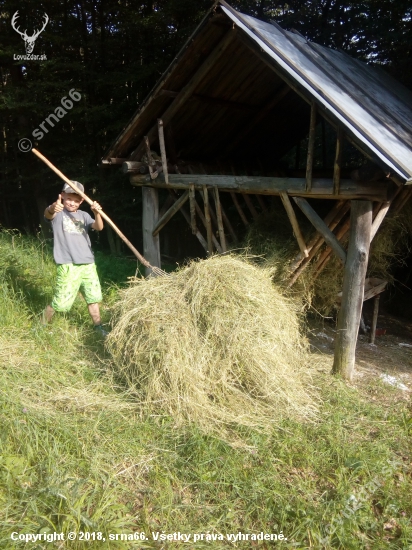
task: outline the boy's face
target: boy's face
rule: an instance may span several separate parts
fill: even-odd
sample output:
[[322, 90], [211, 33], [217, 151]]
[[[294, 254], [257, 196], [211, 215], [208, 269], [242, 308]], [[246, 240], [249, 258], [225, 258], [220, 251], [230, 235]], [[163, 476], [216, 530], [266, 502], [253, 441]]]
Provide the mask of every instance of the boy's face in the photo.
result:
[[63, 192], [61, 193], [63, 204], [66, 210], [70, 212], [74, 212], [77, 211], [84, 199], [82, 198], [78, 195], [74, 193], [69, 193]]

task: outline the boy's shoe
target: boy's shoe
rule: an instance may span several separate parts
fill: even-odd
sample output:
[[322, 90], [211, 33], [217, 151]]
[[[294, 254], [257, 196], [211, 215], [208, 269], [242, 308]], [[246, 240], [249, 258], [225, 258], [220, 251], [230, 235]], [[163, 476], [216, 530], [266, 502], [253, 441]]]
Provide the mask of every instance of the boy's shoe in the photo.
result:
[[98, 333], [104, 338], [105, 338], [108, 336], [108, 332], [104, 329], [103, 328], [101, 324], [99, 325], [95, 325], [94, 327], [94, 331]]

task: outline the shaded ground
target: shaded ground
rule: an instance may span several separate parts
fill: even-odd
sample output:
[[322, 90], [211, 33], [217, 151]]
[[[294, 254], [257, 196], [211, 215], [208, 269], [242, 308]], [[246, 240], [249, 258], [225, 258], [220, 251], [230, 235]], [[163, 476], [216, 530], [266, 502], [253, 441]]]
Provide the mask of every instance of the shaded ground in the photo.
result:
[[[385, 334], [377, 335], [374, 344], [369, 344], [369, 335], [359, 335], [356, 353], [356, 367], [353, 385], [357, 385], [361, 382], [368, 382], [372, 379], [380, 378], [384, 384], [388, 384], [398, 388], [404, 395], [405, 399], [410, 399], [412, 390], [412, 322], [398, 318], [383, 312], [378, 317], [378, 328], [387, 330]], [[332, 366], [334, 350], [334, 340], [336, 331], [334, 323], [311, 323], [309, 338], [312, 349], [315, 353], [320, 353], [325, 361], [324, 369], [327, 371]], [[367, 325], [369, 320], [366, 313], [365, 320]]]

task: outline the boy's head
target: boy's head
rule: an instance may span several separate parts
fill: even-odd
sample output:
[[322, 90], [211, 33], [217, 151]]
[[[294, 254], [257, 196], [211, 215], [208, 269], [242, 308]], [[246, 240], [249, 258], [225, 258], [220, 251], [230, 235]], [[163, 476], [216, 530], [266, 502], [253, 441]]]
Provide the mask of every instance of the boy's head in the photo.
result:
[[[63, 203], [66, 210], [73, 212], [77, 211], [84, 199], [76, 193], [74, 189], [67, 184], [65, 184], [61, 194]], [[84, 192], [84, 186], [79, 182], [72, 180], [72, 183], [82, 192]]]

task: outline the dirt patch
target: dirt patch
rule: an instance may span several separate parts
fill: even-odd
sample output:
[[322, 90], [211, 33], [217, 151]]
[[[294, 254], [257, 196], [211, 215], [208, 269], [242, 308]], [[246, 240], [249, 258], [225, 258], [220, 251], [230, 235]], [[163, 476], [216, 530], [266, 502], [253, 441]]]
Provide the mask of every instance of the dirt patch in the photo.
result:
[[[406, 399], [410, 399], [412, 388], [412, 323], [385, 313], [381, 313], [378, 319], [378, 327], [386, 330], [386, 334], [376, 335], [375, 344], [369, 344], [369, 335], [359, 334], [356, 352], [356, 363], [354, 381], [355, 385], [366, 383], [379, 378], [383, 383], [398, 389]], [[336, 328], [334, 323], [311, 323], [309, 337], [312, 351], [323, 356], [321, 370], [330, 370], [333, 362], [334, 348], [334, 342], [336, 334]], [[368, 325], [368, 318], [364, 320]]]

